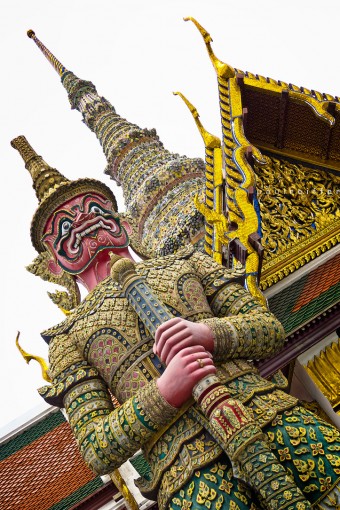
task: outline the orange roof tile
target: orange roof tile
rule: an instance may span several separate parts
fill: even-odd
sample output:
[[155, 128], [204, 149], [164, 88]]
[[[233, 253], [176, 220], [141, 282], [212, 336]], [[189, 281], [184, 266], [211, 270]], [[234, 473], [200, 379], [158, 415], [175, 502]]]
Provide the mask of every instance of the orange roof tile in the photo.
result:
[[313, 300], [318, 297], [332, 286], [336, 284], [340, 281], [340, 254], [339, 254], [314, 270], [310, 273], [302, 291], [292, 311], [295, 312]]
[[87, 468], [79, 453], [71, 430], [68, 423], [64, 422], [15, 452], [0, 462], [0, 494], [1, 508], [8, 510], [37, 510], [47, 510], [95, 478], [94, 474]]

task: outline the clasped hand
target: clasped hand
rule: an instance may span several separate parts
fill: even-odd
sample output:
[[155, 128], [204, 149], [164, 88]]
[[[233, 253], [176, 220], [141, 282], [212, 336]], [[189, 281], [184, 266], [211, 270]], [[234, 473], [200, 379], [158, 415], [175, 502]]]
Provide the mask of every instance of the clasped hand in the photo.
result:
[[161, 360], [166, 365], [166, 369], [157, 382], [160, 393], [169, 403], [175, 407], [181, 407], [191, 396], [193, 387], [204, 377], [216, 372], [211, 353], [213, 349], [213, 335], [211, 330], [207, 325], [200, 323], [195, 323], [179, 318], [174, 318], [162, 324], [157, 330], [155, 337], [154, 351]]

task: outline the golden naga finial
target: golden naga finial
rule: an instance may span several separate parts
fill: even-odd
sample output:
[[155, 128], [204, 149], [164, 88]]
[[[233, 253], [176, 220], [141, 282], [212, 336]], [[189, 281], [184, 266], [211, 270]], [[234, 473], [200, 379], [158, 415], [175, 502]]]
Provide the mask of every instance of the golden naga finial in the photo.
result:
[[46, 382], [51, 382], [51, 380], [48, 374], [48, 368], [49, 368], [47, 363], [42, 357], [33, 355], [28, 353], [20, 346], [19, 342], [20, 332], [18, 331], [16, 338], [16, 345], [27, 364], [33, 359], [39, 363], [42, 371], [42, 376]]
[[213, 40], [209, 33], [199, 24], [195, 18], [191, 17], [186, 17], [183, 21], [192, 21], [195, 25], [201, 34], [203, 38], [210, 58], [213, 64], [215, 69], [218, 76], [219, 77], [227, 80], [228, 79], [235, 76], [235, 71], [232, 67], [225, 63], [219, 60], [215, 55], [212, 49], [210, 44]]
[[178, 95], [184, 102], [187, 106], [195, 121], [197, 127], [202, 137], [205, 144], [205, 147], [210, 149], [217, 148], [221, 147], [221, 140], [217, 136], [213, 135], [206, 130], [203, 126], [199, 118], [200, 116], [197, 110], [189, 101], [183, 94], [177, 91], [178, 92], [173, 92], [174, 95]]
[[205, 203], [201, 203], [196, 195], [195, 206], [203, 215], [206, 221], [205, 238], [205, 251], [214, 258], [217, 262], [222, 263], [222, 246], [221, 241], [228, 226], [228, 222], [226, 217], [223, 213], [223, 177], [221, 140], [216, 136], [208, 132], [203, 126], [199, 118], [199, 114], [197, 110], [188, 100], [184, 95], [179, 92], [174, 92], [174, 95], [179, 95], [187, 106], [191, 113], [195, 121], [197, 127], [203, 139], [205, 146], [205, 165], [206, 169], [205, 174]]

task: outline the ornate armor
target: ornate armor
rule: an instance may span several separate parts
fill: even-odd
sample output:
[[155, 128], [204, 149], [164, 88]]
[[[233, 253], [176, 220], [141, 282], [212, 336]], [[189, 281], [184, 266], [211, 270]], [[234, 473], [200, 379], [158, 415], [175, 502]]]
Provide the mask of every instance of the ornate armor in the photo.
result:
[[[163, 508], [170, 498], [190, 477], [195, 469], [204, 466], [221, 456], [222, 451], [208, 432], [209, 427], [199, 410], [190, 402], [179, 410], [169, 405], [159, 394], [155, 381], [160, 369], [152, 350], [153, 340], [129, 304], [118, 285], [109, 277], [98, 285], [65, 321], [43, 333], [50, 346], [50, 375], [54, 386], [41, 388], [40, 392], [48, 402], [65, 407], [84, 459], [98, 474], [111, 471], [133, 455], [141, 446], [150, 465], [152, 476], [149, 480], [140, 480], [139, 486], [148, 497], [155, 498], [160, 485], [159, 502]], [[205, 322], [213, 329], [215, 338], [215, 356], [220, 380], [227, 384], [230, 393], [252, 409], [262, 427], [267, 425], [281, 412], [296, 406], [297, 400], [282, 391], [287, 381], [279, 374], [274, 381], [263, 380], [249, 359], [267, 357], [281, 347], [284, 340], [283, 328], [273, 315], [261, 306], [242, 286], [243, 272], [222, 268], [209, 257], [187, 248], [178, 254], [139, 263], [136, 268], [138, 274], [145, 277], [149, 285], [174, 315], [179, 315], [189, 320]], [[189, 447], [200, 437], [202, 442], [202, 450], [193, 452]], [[122, 406], [113, 409], [110, 391]], [[181, 477], [170, 475], [169, 467], [174, 466]]]

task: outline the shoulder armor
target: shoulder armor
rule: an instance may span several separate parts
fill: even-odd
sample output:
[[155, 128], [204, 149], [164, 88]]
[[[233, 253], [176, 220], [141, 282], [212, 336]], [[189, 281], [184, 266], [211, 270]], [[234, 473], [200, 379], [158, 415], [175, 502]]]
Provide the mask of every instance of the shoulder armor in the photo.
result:
[[166, 267], [179, 260], [188, 259], [194, 253], [195, 249], [191, 244], [177, 251], [176, 253], [164, 256], [151, 259], [138, 263], [137, 268], [137, 273], [153, 268], [161, 268]]
[[119, 297], [123, 297], [123, 294], [117, 283], [113, 281], [111, 277], [108, 277], [97, 285], [95, 289], [86, 296], [86, 297], [64, 321], [42, 332], [41, 335], [48, 344], [54, 336], [67, 332], [73, 325], [76, 321], [85, 317], [100, 308], [104, 300], [108, 298]]

